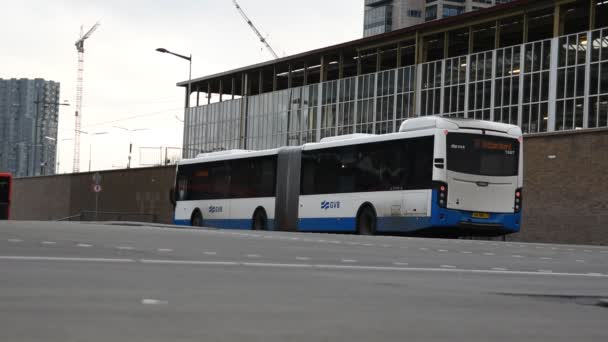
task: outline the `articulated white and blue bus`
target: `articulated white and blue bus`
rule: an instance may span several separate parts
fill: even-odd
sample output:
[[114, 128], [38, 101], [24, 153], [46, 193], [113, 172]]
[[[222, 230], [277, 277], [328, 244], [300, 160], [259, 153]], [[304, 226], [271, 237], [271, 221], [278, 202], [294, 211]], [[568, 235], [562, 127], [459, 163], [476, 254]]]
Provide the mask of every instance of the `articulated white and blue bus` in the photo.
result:
[[225, 151], [200, 155], [194, 159], [179, 161], [177, 168], [175, 194], [175, 224], [238, 229], [375, 234], [398, 234], [456, 236], [463, 235], [502, 235], [519, 231], [521, 222], [523, 167], [522, 131], [518, 126], [484, 121], [430, 117], [405, 120], [398, 133], [379, 135], [359, 134], [326, 138], [317, 143], [262, 151]]

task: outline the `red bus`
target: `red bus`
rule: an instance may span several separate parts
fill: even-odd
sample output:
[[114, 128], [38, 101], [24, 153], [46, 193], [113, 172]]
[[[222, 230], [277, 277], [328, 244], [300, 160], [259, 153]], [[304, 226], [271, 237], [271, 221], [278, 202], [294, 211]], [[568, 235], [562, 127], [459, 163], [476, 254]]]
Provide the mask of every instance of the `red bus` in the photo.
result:
[[12, 189], [12, 178], [11, 174], [5, 173], [0, 173], [0, 220], [8, 220], [10, 217], [11, 191]]

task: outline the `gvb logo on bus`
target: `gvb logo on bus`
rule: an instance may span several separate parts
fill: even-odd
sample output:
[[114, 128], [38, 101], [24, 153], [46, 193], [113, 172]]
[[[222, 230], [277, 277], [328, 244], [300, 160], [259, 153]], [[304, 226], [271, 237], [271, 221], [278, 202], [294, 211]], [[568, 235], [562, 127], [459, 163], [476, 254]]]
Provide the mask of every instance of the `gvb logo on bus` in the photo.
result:
[[208, 209], [209, 213], [222, 213], [223, 211], [223, 207], [221, 206], [210, 206]]
[[328, 201], [324, 201], [322, 202], [321, 203], [321, 209], [327, 210], [332, 209], [339, 209], [340, 207], [340, 201], [333, 201], [335, 202]]

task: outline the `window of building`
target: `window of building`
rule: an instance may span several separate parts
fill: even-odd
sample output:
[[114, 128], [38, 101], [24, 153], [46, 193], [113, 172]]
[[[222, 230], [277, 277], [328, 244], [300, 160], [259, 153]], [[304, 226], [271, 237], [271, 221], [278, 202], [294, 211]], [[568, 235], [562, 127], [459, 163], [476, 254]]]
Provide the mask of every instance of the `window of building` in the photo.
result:
[[494, 22], [492, 23], [473, 27], [473, 52], [480, 52], [494, 49], [495, 45], [496, 26]]
[[468, 49], [469, 47], [469, 28], [464, 28], [458, 30], [450, 31], [449, 34], [448, 57], [453, 57], [465, 55], [469, 53]]
[[443, 15], [442, 13], [443, 18], [459, 15], [465, 12], [465, 8], [461, 6], [459, 6], [444, 4], [443, 7]]
[[586, 32], [559, 38], [559, 44], [560, 52], [558, 58], [557, 101], [556, 118], [556, 130], [566, 130], [579, 129], [583, 128], [584, 95], [585, 81], [585, 64], [587, 47], [589, 43], [587, 33]]
[[531, 42], [551, 38], [553, 37], [553, 21], [554, 13], [553, 9], [549, 9], [540, 11], [531, 12], [528, 17], [528, 42]]
[[437, 5], [433, 5], [431, 6], [427, 6], [425, 10], [425, 21], [429, 21], [437, 19]]
[[523, 42], [523, 17], [518, 17], [506, 19], [501, 20], [499, 30], [500, 34], [499, 41], [499, 47], [504, 47], [522, 44]]
[[592, 32], [592, 39], [588, 46], [592, 46], [590, 72], [590, 89], [589, 108], [588, 127], [591, 128], [608, 126], [608, 29], [600, 29]]

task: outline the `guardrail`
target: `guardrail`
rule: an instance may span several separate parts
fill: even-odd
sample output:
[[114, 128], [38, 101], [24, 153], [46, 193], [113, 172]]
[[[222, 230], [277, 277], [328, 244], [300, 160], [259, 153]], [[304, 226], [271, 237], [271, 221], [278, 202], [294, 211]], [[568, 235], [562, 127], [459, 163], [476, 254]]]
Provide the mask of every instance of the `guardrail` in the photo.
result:
[[80, 221], [84, 222], [91, 221], [128, 221], [143, 222], [158, 223], [158, 214], [134, 213], [120, 212], [98, 211], [80, 211], [79, 213], [74, 215], [58, 219], [55, 221]]

